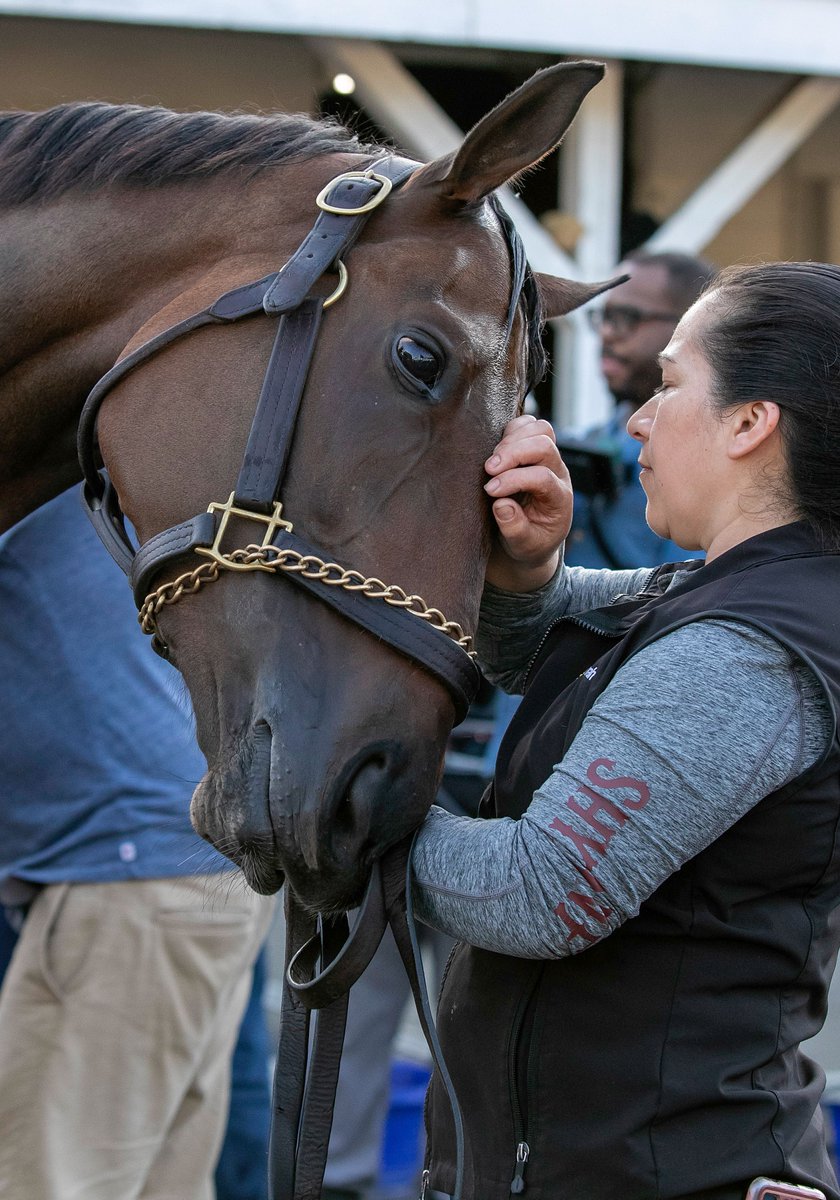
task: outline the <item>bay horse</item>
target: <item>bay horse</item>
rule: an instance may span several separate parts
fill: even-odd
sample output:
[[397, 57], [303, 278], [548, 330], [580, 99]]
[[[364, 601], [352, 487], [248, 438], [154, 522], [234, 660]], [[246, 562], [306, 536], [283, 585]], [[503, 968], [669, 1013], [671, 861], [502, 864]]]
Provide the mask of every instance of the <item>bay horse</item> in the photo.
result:
[[[543, 320], [569, 312], [602, 289], [528, 272], [517, 238], [492, 193], [556, 148], [586, 94], [604, 73], [601, 65], [581, 61], [542, 70], [478, 123], [457, 151], [426, 165], [414, 164], [343, 256], [347, 291], [324, 315], [297, 420], [282, 489], [283, 514], [338, 563], [423, 599], [463, 634], [474, 630], [491, 532], [482, 486], [484, 461], [543, 366], [538, 332]], [[73, 440], [86, 394], [104, 372], [173, 325], [281, 267], [303, 240], [315, 214], [315, 199], [338, 176], [375, 169], [383, 148], [362, 145], [335, 127], [300, 116], [220, 116], [91, 103], [0, 116], [0, 401], [4, 434], [0, 458], [0, 528], [6, 528], [80, 477]], [[191, 802], [196, 830], [237, 863], [255, 890], [272, 893], [287, 881], [312, 911], [342, 911], [357, 902], [375, 860], [421, 821], [435, 794], [455, 704], [437, 676], [269, 571], [224, 571], [212, 585], [160, 610], [158, 628], [189, 689], [208, 769]], [[99, 447], [115, 491], [142, 544], [228, 496], [240, 468], [277, 325], [260, 310], [238, 322], [195, 328], [120, 378], [99, 411]], [[158, 589], [195, 564], [169, 561], [152, 582]], [[231, 533], [253, 542], [245, 517], [233, 515]]]

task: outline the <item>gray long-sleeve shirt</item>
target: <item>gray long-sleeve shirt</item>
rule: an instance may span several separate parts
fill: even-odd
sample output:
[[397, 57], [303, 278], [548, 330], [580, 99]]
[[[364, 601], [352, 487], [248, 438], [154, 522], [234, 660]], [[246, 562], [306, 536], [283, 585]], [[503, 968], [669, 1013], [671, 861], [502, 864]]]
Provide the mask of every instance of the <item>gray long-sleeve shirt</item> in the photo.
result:
[[[486, 949], [527, 958], [558, 958], [584, 950], [627, 920], [670, 874], [716, 839], [764, 796], [800, 774], [826, 751], [832, 726], [826, 699], [813, 673], [770, 636], [735, 621], [700, 619], [661, 638], [625, 662], [588, 713], [575, 739], [520, 819], [470, 820], [433, 807], [417, 838], [413, 860], [418, 917], [454, 937]], [[618, 594], [636, 594], [651, 576], [649, 570], [613, 572], [561, 567], [552, 583], [526, 596], [486, 588], [477, 643], [487, 675], [510, 692], [521, 690], [527, 669], [548, 624], [558, 617], [605, 605]], [[593, 805], [592, 790], [609, 799]]]

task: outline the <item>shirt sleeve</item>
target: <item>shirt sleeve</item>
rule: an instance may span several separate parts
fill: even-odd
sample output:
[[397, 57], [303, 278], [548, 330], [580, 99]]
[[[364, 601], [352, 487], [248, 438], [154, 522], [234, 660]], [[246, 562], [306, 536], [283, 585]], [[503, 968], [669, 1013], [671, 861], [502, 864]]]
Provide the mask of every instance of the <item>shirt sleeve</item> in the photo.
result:
[[459, 818], [433, 807], [418, 836], [413, 857], [415, 905], [420, 919], [449, 935], [485, 949], [526, 958], [559, 958], [580, 952], [615, 930], [679, 867], [714, 841], [763, 797], [803, 772], [826, 752], [834, 728], [829, 703], [814, 673], [766, 633], [734, 621], [702, 620], [684, 626], [643, 649], [624, 664], [591, 709], [563, 760], [557, 763], [520, 820]]
[[482, 598], [476, 641], [476, 648], [482, 668], [488, 679], [508, 692], [521, 692], [528, 667], [548, 628], [559, 618], [606, 605], [618, 595], [633, 595], [642, 590], [652, 575], [652, 568], [625, 571], [597, 570], [561, 565], [553, 578], [541, 588], [528, 593], [513, 593], [486, 584]]

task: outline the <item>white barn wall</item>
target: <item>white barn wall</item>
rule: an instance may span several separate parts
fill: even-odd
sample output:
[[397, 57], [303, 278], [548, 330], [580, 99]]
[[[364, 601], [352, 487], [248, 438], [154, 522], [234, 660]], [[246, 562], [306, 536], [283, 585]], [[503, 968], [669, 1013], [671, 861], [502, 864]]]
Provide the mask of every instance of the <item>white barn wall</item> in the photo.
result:
[[[735, 148], [796, 82], [795, 76], [677, 66], [656, 66], [635, 100], [634, 133], [631, 148], [635, 178], [633, 206], [649, 212], [660, 222], [677, 209], [728, 153]], [[835, 152], [840, 134], [840, 114], [834, 113], [810, 136], [801, 148], [722, 229], [703, 251], [719, 265], [764, 259], [837, 258], [840, 247], [840, 206], [828, 202], [832, 187], [840, 186], [840, 160]]]
[[178, 109], [248, 109], [312, 111], [319, 92], [328, 85], [325, 71], [302, 38], [241, 32], [72, 21], [54, 21], [0, 16], [0, 108], [41, 109], [63, 101], [92, 99], [162, 105]]

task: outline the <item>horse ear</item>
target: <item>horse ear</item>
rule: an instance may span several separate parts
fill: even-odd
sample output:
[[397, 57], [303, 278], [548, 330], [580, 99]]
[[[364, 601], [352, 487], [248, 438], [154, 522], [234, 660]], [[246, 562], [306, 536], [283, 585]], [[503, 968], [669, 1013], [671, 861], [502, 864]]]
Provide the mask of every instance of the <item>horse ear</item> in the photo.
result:
[[505, 99], [470, 131], [458, 150], [432, 162], [418, 172], [412, 184], [434, 184], [444, 199], [467, 205], [477, 203], [494, 190], [538, 162], [559, 145], [586, 95], [604, 77], [604, 64], [592, 61], [563, 62], [539, 71]]
[[543, 314], [546, 320], [565, 315], [593, 299], [604, 292], [625, 282], [630, 278], [627, 273], [607, 281], [592, 284], [580, 282], [535, 272], [535, 278], [542, 302]]

